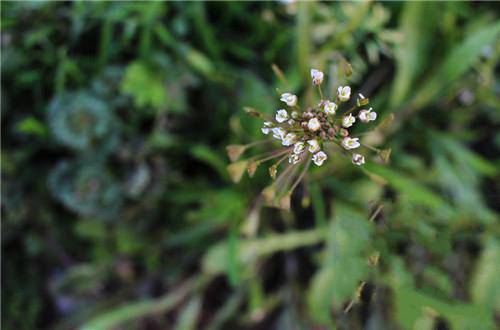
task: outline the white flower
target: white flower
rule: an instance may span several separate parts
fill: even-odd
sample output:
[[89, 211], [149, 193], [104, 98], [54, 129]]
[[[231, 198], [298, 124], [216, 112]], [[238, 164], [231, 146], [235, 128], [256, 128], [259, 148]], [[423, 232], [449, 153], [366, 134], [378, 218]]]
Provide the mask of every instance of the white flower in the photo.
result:
[[293, 126], [295, 124], [295, 120], [291, 119], [290, 119], [287, 121], [288, 125]]
[[289, 146], [293, 144], [294, 144], [297, 139], [297, 135], [293, 133], [288, 133], [282, 140], [282, 144], [285, 146]]
[[344, 116], [342, 120], [342, 125], [344, 128], [348, 128], [352, 126], [356, 120], [354, 116], [353, 117], [351, 113], [348, 116]]
[[338, 97], [340, 100], [341, 101], [345, 101], [349, 100], [351, 92], [351, 88], [348, 86], [343, 86], [345, 87], [339, 86], [338, 89]]
[[289, 159], [289, 163], [293, 164], [297, 164], [300, 160], [300, 159], [299, 155], [295, 154], [290, 154]]
[[293, 119], [297, 119], [299, 116], [298, 112], [297, 111], [293, 111], [291, 112], [291, 116]]
[[322, 151], [320, 151], [313, 155], [312, 159], [314, 163], [318, 166], [321, 166], [326, 159], [328, 158], [326, 154]]
[[317, 140], [313, 139], [314, 140], [308, 140], [307, 142], [309, 146], [308, 149], [309, 152], [314, 153], [315, 153], [320, 150], [320, 146]]
[[270, 130], [270, 128], [269, 128], [272, 124], [273, 123], [267, 121], [263, 123], [264, 125], [265, 126], [261, 128], [262, 133], [266, 135], [269, 134]]
[[277, 122], [280, 123], [281, 123], [287, 120], [288, 119], [288, 115], [287, 111], [283, 109], [279, 109], [276, 113], [276, 115], [275, 117]]
[[376, 120], [377, 116], [377, 114], [376, 112], [372, 112], [372, 108], [371, 108], [368, 110], [364, 109], [359, 112], [358, 117], [362, 122], [366, 123]]
[[354, 149], [360, 147], [359, 138], [355, 138], [345, 137], [342, 141], [342, 146], [346, 149]]
[[274, 138], [278, 140], [282, 140], [284, 137], [286, 133], [286, 132], [283, 128], [279, 127], [276, 127], [271, 129], [272, 133], [273, 131], [273, 138]]
[[324, 106], [324, 112], [327, 114], [335, 115], [337, 107], [337, 104], [333, 102], [327, 101], [326, 102]]
[[319, 85], [322, 83], [323, 79], [323, 72], [320, 71], [315, 69], [311, 69], [311, 73], [312, 81], [314, 85]]
[[309, 130], [314, 131], [316, 131], [320, 129], [321, 127], [321, 125], [318, 119], [317, 118], [313, 118], [311, 119], [310, 119], [307, 125]]
[[284, 102], [289, 106], [295, 106], [297, 103], [297, 96], [293, 94], [289, 93], [283, 93], [281, 96], [280, 100]]
[[365, 163], [365, 160], [363, 155], [355, 153], [353, 153], [352, 158], [352, 163], [356, 165], [361, 165]]
[[304, 142], [301, 141], [294, 144], [293, 153], [298, 154], [302, 153], [304, 151], [305, 147], [305, 146]]

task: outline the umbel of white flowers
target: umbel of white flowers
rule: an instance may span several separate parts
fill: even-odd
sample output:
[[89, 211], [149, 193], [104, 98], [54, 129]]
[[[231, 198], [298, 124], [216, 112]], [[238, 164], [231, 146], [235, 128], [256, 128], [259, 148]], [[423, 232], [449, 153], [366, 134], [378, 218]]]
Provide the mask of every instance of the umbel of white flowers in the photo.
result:
[[[288, 157], [291, 164], [296, 164], [307, 158], [305, 153], [312, 153], [311, 159], [314, 164], [321, 166], [328, 158], [327, 154], [321, 150], [324, 143], [335, 142], [347, 150], [358, 149], [361, 145], [358, 137], [350, 137], [348, 129], [355, 124], [356, 118], [350, 111], [346, 111], [339, 119], [335, 117], [341, 104], [349, 101], [351, 94], [351, 86], [340, 86], [337, 90], [336, 100], [321, 100], [316, 108], [308, 108], [303, 111], [298, 111], [297, 102], [299, 97], [289, 92], [281, 94], [280, 100], [288, 106], [291, 110], [281, 109], [277, 110], [275, 116], [275, 122], [266, 121], [261, 130], [266, 135], [272, 132], [272, 136], [287, 147], [293, 146]], [[360, 110], [357, 117], [363, 123], [369, 123], [377, 118], [377, 113], [371, 108]], [[320, 88], [324, 78], [324, 73], [316, 69], [311, 69], [312, 84]], [[352, 157], [353, 164], [360, 165], [364, 164], [364, 156], [353, 152]], [[357, 102], [358, 107], [367, 104], [368, 100], [360, 93]], [[305, 148], [306, 143], [310, 148]]]
[[[280, 94], [280, 100], [283, 104], [283, 108], [278, 109], [273, 116], [268, 116], [252, 108], [244, 108], [248, 114], [263, 119], [262, 133], [273, 138], [242, 145], [232, 145], [227, 147], [229, 157], [234, 162], [227, 167], [233, 181], [239, 181], [246, 169], [249, 176], [253, 176], [258, 166], [263, 163], [274, 159], [275, 163], [269, 167], [269, 174], [275, 182], [264, 190], [263, 194], [268, 204], [285, 208], [289, 208], [290, 196], [307, 171], [311, 163], [320, 166], [328, 162], [329, 153], [337, 151], [340, 155], [349, 157], [352, 164], [359, 166], [365, 165], [365, 157], [359, 150], [375, 150], [383, 161], [387, 161], [391, 150], [381, 150], [363, 143], [360, 138], [365, 132], [358, 131], [377, 119], [377, 113], [370, 107], [365, 108], [369, 103], [369, 99], [359, 93], [353, 106], [351, 101], [352, 91], [350, 85], [339, 86], [332, 97], [325, 99], [321, 88], [324, 78], [323, 72], [316, 69], [311, 69], [311, 81], [313, 86], [318, 89], [320, 100], [315, 104], [307, 107], [299, 106], [298, 96], [290, 92]], [[266, 144], [274, 140], [280, 141], [282, 147], [243, 160], [237, 161], [240, 156], [251, 147]], [[284, 168], [277, 178], [278, 167]], [[356, 128], [356, 134], [351, 134], [352, 128]]]

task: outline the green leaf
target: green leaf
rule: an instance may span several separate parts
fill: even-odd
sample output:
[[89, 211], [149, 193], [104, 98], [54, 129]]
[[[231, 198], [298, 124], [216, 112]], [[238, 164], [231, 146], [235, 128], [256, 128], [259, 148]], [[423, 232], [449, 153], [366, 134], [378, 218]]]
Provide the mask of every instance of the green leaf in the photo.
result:
[[204, 54], [194, 49], [189, 48], [185, 50], [184, 55], [187, 62], [194, 70], [209, 78], [213, 78], [215, 72], [215, 68], [211, 60]]
[[310, 192], [311, 196], [312, 204], [314, 211], [316, 226], [319, 227], [326, 225], [326, 211], [324, 199], [321, 193], [320, 186], [316, 182], [312, 182], [309, 187]]
[[110, 310], [85, 323], [81, 328], [83, 330], [106, 330], [111, 329], [125, 322], [149, 315], [167, 311], [181, 302], [190, 291], [202, 285], [207, 279], [202, 277], [189, 280], [184, 285], [160, 298], [152, 300], [146, 300], [128, 303]]
[[[309, 230], [303, 231], [289, 232], [285, 234], [277, 234], [266, 238], [254, 239], [240, 240], [237, 249], [237, 255], [238, 267], [242, 267], [251, 263], [262, 257], [281, 251], [286, 251], [296, 249], [300, 247], [312, 245], [319, 243], [324, 239], [325, 235], [322, 230]], [[222, 242], [212, 247], [204, 256], [202, 262], [204, 272], [210, 274], [215, 275], [229, 271], [228, 259], [229, 261], [229, 246], [227, 242]]]
[[180, 313], [175, 326], [174, 330], [195, 330], [196, 328], [197, 320], [199, 316], [201, 309], [202, 304], [201, 297], [197, 296], [191, 299]]
[[482, 253], [473, 278], [472, 281], [471, 292], [473, 301], [486, 307], [489, 311], [493, 312], [493, 310], [500, 311], [500, 282], [499, 278], [500, 270], [500, 242], [494, 238], [490, 238], [487, 243]]
[[46, 137], [47, 135], [47, 127], [40, 121], [34, 117], [30, 116], [17, 123], [16, 128], [17, 131], [26, 134], [32, 134], [41, 137]]
[[405, 3], [400, 16], [400, 30], [404, 36], [403, 41], [396, 47], [395, 52], [397, 70], [395, 78], [393, 83], [390, 103], [393, 108], [398, 105], [405, 99], [419, 74], [421, 74], [427, 63], [429, 51], [429, 47], [435, 35], [434, 31], [436, 26], [435, 21], [435, 14], [442, 5], [438, 3], [431, 3], [414, 1], [410, 1]]
[[500, 22], [485, 26], [469, 35], [458, 45], [451, 50], [444, 61], [439, 67], [436, 73], [431, 76], [415, 97], [413, 103], [414, 108], [419, 108], [431, 101], [442, 91], [459, 78], [477, 61], [482, 52], [484, 47], [493, 43], [497, 39], [500, 32]]
[[496, 221], [496, 215], [492, 211], [488, 209], [479, 190], [480, 178], [480, 174], [490, 175], [494, 175], [497, 171], [493, 164], [471, 151], [451, 136], [443, 133], [430, 132], [429, 137], [429, 148], [432, 152], [434, 165], [437, 175], [436, 181], [452, 198], [457, 209], [460, 209], [462, 214], [475, 214], [474, 218], [484, 223], [492, 223]]
[[297, 4], [297, 20], [296, 31], [297, 35], [296, 37], [297, 43], [298, 61], [299, 71], [300, 75], [306, 79], [304, 82], [308, 81], [308, 74], [310, 63], [310, 57], [311, 45], [312, 43], [310, 34], [311, 32], [311, 10], [312, 4], [306, 1], [298, 1]]
[[451, 208], [442, 197], [431, 190], [423, 184], [400, 172], [399, 171], [371, 163], [369, 164], [365, 164], [365, 168], [370, 172], [380, 176], [387, 180], [406, 200], [428, 207], [432, 209], [441, 210], [444, 212], [449, 214], [451, 212]]
[[395, 315], [397, 320], [404, 329], [409, 329], [413, 328], [420, 323], [423, 316], [430, 310], [446, 319], [450, 324], [452, 329], [462, 330], [473, 329], [494, 329], [493, 319], [491, 314], [483, 308], [484, 306], [477, 304], [454, 303], [446, 300], [439, 299], [433, 296], [415, 290], [411, 277], [413, 276], [404, 269], [403, 262], [399, 259], [395, 259], [392, 266], [392, 275], [390, 281], [395, 294]]
[[190, 150], [191, 155], [197, 159], [207, 164], [213, 168], [223, 178], [229, 178], [226, 170], [226, 164], [225, 160], [221, 156], [221, 155], [216, 152], [214, 148], [210, 148], [209, 146], [199, 144], [191, 147]]
[[142, 108], [151, 107], [157, 110], [163, 110], [167, 105], [166, 83], [161, 74], [153, 70], [144, 63], [138, 61], [132, 63], [127, 67], [122, 84], [122, 92], [132, 95], [135, 105]]
[[367, 247], [369, 241], [371, 228], [369, 220], [355, 211], [341, 204], [336, 204], [335, 218], [329, 230], [325, 258], [322, 267], [313, 277], [308, 296], [309, 307], [314, 319], [322, 324], [330, 324], [331, 310], [340, 308], [344, 302], [353, 297], [360, 282], [367, 277], [368, 265], [363, 253]]
[[218, 311], [204, 330], [215, 330], [222, 329], [225, 322], [236, 314], [241, 303], [243, 299], [243, 294], [237, 291], [236, 293], [232, 294], [230, 298], [225, 300], [224, 304]]
[[228, 242], [228, 274], [230, 282], [233, 286], [237, 286], [240, 281], [240, 276], [238, 262], [237, 258], [238, 256], [238, 250], [239, 240], [237, 234], [236, 227], [233, 227], [229, 235]]

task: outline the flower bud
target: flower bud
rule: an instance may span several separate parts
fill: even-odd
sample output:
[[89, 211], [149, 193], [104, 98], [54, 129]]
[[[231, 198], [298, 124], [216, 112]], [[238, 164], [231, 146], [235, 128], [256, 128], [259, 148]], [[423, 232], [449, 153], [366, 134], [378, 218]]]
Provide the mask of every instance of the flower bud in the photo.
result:
[[303, 118], [307, 120], [312, 118], [314, 116], [312, 112], [310, 111], [306, 111], [305, 113], [304, 111]]
[[333, 128], [329, 128], [328, 131], [328, 137], [331, 139], [329, 140], [333, 140], [335, 136], [335, 129]]

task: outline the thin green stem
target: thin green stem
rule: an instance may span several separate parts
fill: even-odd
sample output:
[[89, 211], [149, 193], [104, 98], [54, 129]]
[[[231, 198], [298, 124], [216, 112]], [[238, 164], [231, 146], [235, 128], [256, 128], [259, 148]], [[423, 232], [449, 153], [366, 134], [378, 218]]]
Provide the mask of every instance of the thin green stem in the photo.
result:
[[371, 222], [373, 222], [378, 215], [382, 210], [383, 208], [383, 204], [381, 204], [375, 211], [372, 215], [369, 220]]
[[379, 151], [380, 153], [380, 149], [374, 147], [364, 143], [362, 143], [360, 144], [367, 148], [378, 153]]
[[259, 159], [256, 160], [256, 162], [261, 163], [271, 159], [273, 159], [282, 155], [289, 152], [290, 150], [290, 148], [286, 148], [278, 152], [275, 152], [269, 156]]
[[271, 142], [273, 141], [269, 139], [266, 139], [257, 141], [244, 145], [246, 147], [244, 148], [249, 148], [254, 146], [267, 143]]
[[347, 115], [356, 109], [358, 107], [355, 105], [352, 107], [344, 113], [343, 114], [343, 115]]
[[318, 89], [320, 96], [320, 97], [322, 101], [324, 99], [321, 87], [321, 85], [318, 85]]
[[288, 157], [288, 154], [285, 154], [283, 157], [278, 160], [275, 164], [276, 167], [280, 165], [283, 161], [284, 160]]
[[289, 191], [289, 193], [292, 193], [297, 186], [303, 178], [307, 171], [309, 167], [311, 162], [311, 158], [309, 158], [301, 173], [292, 186]]

